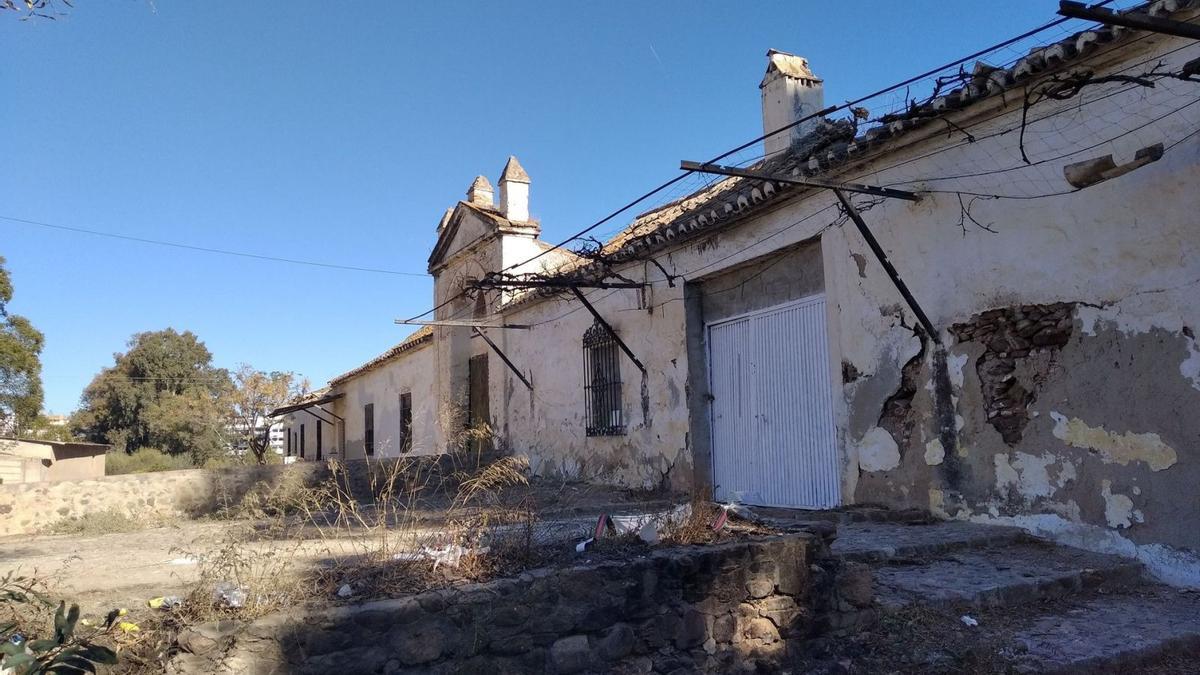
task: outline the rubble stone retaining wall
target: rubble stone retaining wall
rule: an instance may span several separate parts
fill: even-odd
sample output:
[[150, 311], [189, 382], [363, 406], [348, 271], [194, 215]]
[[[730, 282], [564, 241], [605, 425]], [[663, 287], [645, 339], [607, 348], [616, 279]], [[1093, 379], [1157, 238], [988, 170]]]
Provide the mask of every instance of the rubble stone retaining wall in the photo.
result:
[[0, 535], [34, 533], [62, 519], [80, 517], [88, 513], [116, 510], [136, 517], [198, 515], [212, 512], [229, 499], [238, 499], [257, 483], [278, 481], [288, 474], [302, 476], [307, 480], [315, 480], [327, 471], [326, 466], [315, 464], [168, 471], [110, 476], [91, 480], [24, 483], [0, 486]]
[[282, 612], [242, 626], [226, 622], [189, 628], [179, 639], [182, 650], [169, 671], [181, 675], [205, 673], [522, 673], [649, 673], [732, 672], [741, 668], [774, 672], [820, 627], [828, 627], [828, 612], [855, 609], [845, 601], [862, 602], [851, 593], [838, 599], [838, 586], [823, 555], [824, 542], [812, 534], [794, 534], [760, 540], [658, 550], [648, 556], [575, 567], [539, 569], [513, 578], [328, 610]]
[[[288, 481], [311, 485], [330, 478], [330, 469], [325, 462], [307, 462], [287, 465], [253, 466], [218, 469], [180, 470], [109, 476], [91, 480], [0, 484], [0, 536], [38, 532], [60, 520], [81, 517], [88, 513], [115, 510], [134, 517], [179, 516], [191, 517], [209, 514], [226, 505], [237, 504], [247, 492], [259, 485], [272, 486]], [[393, 459], [352, 460], [345, 463], [345, 479], [351, 494], [368, 501], [372, 491], [371, 475], [387, 471]], [[404, 460], [423, 471], [447, 475], [453, 467], [462, 468], [449, 454]], [[488, 455], [478, 461], [490, 461], [495, 457]]]

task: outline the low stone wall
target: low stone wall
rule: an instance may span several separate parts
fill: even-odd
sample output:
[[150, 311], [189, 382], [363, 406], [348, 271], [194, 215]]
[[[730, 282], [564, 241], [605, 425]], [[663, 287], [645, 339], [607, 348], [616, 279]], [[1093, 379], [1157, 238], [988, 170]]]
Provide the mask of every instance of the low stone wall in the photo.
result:
[[514, 578], [322, 611], [295, 611], [269, 616], [245, 626], [226, 622], [189, 628], [178, 639], [183, 652], [174, 659], [170, 671], [180, 675], [207, 673], [519, 673], [639, 673], [730, 672], [743, 668], [776, 671], [815, 631], [830, 628], [829, 613], [854, 609], [838, 593], [839, 584], [821, 538], [806, 533], [758, 540], [660, 550], [648, 556], [586, 566], [535, 570]]
[[[209, 514], [228, 504], [237, 504], [245, 494], [259, 484], [275, 485], [286, 479], [312, 485], [328, 479], [331, 475], [328, 465], [322, 461], [281, 465], [169, 471], [109, 476], [92, 480], [26, 483], [0, 485], [0, 536], [38, 532], [63, 519], [80, 517], [88, 513], [115, 510], [137, 517], [180, 516], [194, 517]], [[395, 459], [353, 460], [345, 463], [345, 480], [350, 493], [360, 500], [369, 501], [373, 487], [372, 474], [386, 473]], [[462, 469], [463, 460], [446, 455], [405, 459], [431, 475], [448, 475], [456, 469]], [[496, 458], [489, 454], [479, 461], [490, 461]], [[469, 462], [477, 462], [473, 455]]]
[[313, 464], [168, 471], [110, 476], [91, 480], [26, 483], [0, 486], [0, 535], [34, 533], [64, 518], [81, 517], [88, 513], [115, 510], [134, 516], [193, 516], [211, 513], [229, 500], [237, 500], [256, 484], [281, 481], [287, 474], [300, 475], [304, 480], [317, 481], [329, 472], [324, 464]]

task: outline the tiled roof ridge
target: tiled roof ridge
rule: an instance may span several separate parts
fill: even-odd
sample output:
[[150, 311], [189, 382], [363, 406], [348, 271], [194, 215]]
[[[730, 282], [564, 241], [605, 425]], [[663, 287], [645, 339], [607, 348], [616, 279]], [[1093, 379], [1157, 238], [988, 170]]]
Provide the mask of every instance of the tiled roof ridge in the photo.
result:
[[[761, 161], [751, 168], [761, 173], [789, 173], [794, 176], [813, 176], [839, 169], [911, 131], [924, 126], [946, 111], [960, 110], [1029, 81], [1036, 76], [1090, 56], [1100, 46], [1124, 39], [1139, 31], [1118, 26], [1103, 26], [1078, 32], [1056, 42], [1033, 49], [1009, 67], [992, 67], [977, 61], [971, 77], [962, 86], [896, 114], [881, 116], [882, 123], [856, 136], [857, 127], [848, 121], [822, 120], [814, 131], [799, 139], [787, 154]], [[782, 194], [796, 194], [798, 186], [763, 180], [732, 177], [638, 216], [632, 223], [603, 247], [610, 263], [632, 261], [778, 200]], [[1162, 17], [1200, 5], [1200, 0], [1157, 0], [1124, 10]], [[599, 264], [585, 260], [580, 263], [560, 266], [559, 275], [586, 278], [603, 270]], [[537, 294], [529, 294], [508, 304], [514, 306]]]
[[431, 326], [422, 326], [401, 342], [378, 356], [349, 371], [329, 380], [329, 387], [335, 386], [365, 372], [381, 365], [391, 360], [414, 350], [418, 347], [432, 341], [433, 331]]

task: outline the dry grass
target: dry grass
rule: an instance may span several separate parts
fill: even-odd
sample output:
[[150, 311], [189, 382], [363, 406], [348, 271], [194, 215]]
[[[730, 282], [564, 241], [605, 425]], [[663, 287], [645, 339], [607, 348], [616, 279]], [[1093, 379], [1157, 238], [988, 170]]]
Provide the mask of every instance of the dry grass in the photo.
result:
[[173, 518], [159, 514], [140, 514], [135, 517], [119, 509], [112, 508], [101, 511], [89, 512], [82, 515], [64, 518], [49, 525], [41, 532], [44, 534], [69, 535], [85, 537], [136, 531], [150, 528], [168, 526], [178, 521]]
[[[916, 604], [900, 609], [884, 612], [875, 623], [850, 636], [824, 638], [814, 643], [808, 660], [801, 669], [817, 669], [820, 664], [838, 664], [845, 675], [864, 675], [882, 672], [915, 675], [931, 673], [950, 675], [1005, 675], [1018, 672], [1010, 652], [1012, 641], [1005, 614], [1013, 609], [984, 609], [966, 605], [946, 607]], [[966, 613], [977, 619], [981, 626], [967, 628], [959, 618]]]
[[[464, 580], [478, 580], [535, 563], [537, 508], [519, 489], [528, 485], [526, 461], [509, 456], [471, 471], [472, 457], [458, 456], [451, 464], [459, 469], [445, 470], [445, 464], [425, 458], [368, 460], [365, 489], [340, 462], [330, 461], [330, 479], [311, 487], [298, 475], [252, 489], [236, 504], [226, 505], [223, 516], [233, 519], [217, 541], [201, 551], [182, 551], [199, 559], [198, 580], [181, 609], [189, 622], [228, 617], [252, 618], [280, 609], [309, 603], [396, 596]], [[445, 505], [448, 516], [443, 522], [427, 523], [427, 500]], [[239, 589], [238, 606], [232, 608], [220, 590]]]
[[[284, 472], [276, 483], [258, 485], [221, 511], [229, 524], [216, 539], [196, 550], [178, 551], [198, 559], [197, 578], [177, 610], [159, 612], [144, 622], [139, 638], [127, 648], [130, 657], [123, 671], [140, 674], [160, 671], [171, 653], [174, 636], [186, 625], [228, 618], [247, 620], [280, 610], [411, 594], [467, 581], [482, 581], [512, 575], [536, 567], [581, 561], [573, 546], [541, 519], [537, 494], [559, 503], [567, 487], [540, 493], [530, 487], [527, 459], [507, 456], [483, 465], [479, 449], [491, 433], [484, 427], [464, 431], [449, 458], [405, 457], [366, 461], [365, 481], [338, 461], [329, 461], [330, 477], [317, 485], [307, 484], [304, 472]], [[710, 527], [720, 508], [696, 496], [687, 517], [662, 528], [663, 544], [702, 544], [733, 536], [728, 529], [714, 533]], [[625, 559], [648, 552], [650, 546], [635, 534], [602, 537], [587, 553], [586, 560]]]
[[722, 506], [711, 501], [709, 497], [712, 491], [702, 487], [693, 490], [684, 515], [680, 518], [667, 521], [661, 531], [661, 542], [667, 545], [699, 545], [712, 544], [740, 537], [777, 534], [778, 531], [760, 524], [740, 520], [731, 514], [721, 528], [713, 529], [724, 510]]

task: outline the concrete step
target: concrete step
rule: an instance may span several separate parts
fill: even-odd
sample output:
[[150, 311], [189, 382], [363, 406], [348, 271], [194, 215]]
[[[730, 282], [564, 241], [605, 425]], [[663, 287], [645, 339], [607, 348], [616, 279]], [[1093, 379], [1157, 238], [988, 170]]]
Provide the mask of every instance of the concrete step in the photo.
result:
[[837, 509], [823, 510], [810, 510], [779, 507], [752, 506], [744, 507], [764, 523], [787, 529], [798, 524], [809, 523], [827, 523], [837, 525], [864, 523], [886, 523], [927, 524], [938, 522], [927, 510], [917, 509], [907, 509], [897, 510], [884, 507], [852, 505]]
[[1020, 542], [930, 553], [909, 557], [894, 556], [872, 564], [876, 600], [881, 607], [894, 609], [913, 604], [991, 606], [1013, 605], [1041, 599], [1062, 597], [1088, 588], [1119, 589], [1141, 584], [1143, 575], [1142, 565], [1133, 560], [1034, 541]]
[[865, 562], [883, 561], [894, 558], [908, 558], [926, 556], [963, 549], [1020, 543], [1031, 539], [1018, 528], [959, 522], [917, 523], [860, 522], [840, 525], [837, 530], [837, 537], [831, 548], [834, 555], [847, 560]]
[[1012, 660], [1019, 672], [1076, 674], [1149, 672], [1162, 673], [1200, 673], [1200, 593], [1153, 585], [1145, 585], [1114, 595], [1097, 595], [1065, 609], [1034, 614], [1013, 629], [1010, 645]]

